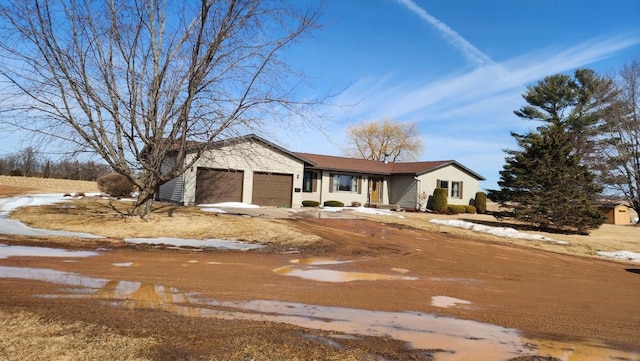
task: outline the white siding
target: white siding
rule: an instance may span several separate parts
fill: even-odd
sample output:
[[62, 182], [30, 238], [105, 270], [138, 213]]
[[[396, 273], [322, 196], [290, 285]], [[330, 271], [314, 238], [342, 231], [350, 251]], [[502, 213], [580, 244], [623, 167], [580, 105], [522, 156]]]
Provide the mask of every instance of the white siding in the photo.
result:
[[[432, 195], [438, 180], [449, 181], [448, 200], [448, 204], [465, 205], [469, 205], [479, 190], [479, 181], [474, 177], [460, 168], [454, 165], [450, 165], [445, 167], [419, 176], [420, 182], [420, 188], [419, 192], [425, 191], [429, 196]], [[461, 198], [451, 198], [451, 182], [462, 182], [462, 191]]]
[[244, 170], [244, 180], [242, 201], [249, 204], [252, 199], [253, 172], [266, 172], [293, 175], [292, 204], [295, 208], [301, 205], [302, 193], [293, 190], [302, 187], [302, 182], [304, 163], [300, 160], [257, 141], [232, 144], [216, 149], [210, 150], [197, 161], [192, 168], [185, 173], [184, 188], [184, 204], [189, 205], [195, 204], [195, 196], [197, 167], [205, 167], [215, 169]]

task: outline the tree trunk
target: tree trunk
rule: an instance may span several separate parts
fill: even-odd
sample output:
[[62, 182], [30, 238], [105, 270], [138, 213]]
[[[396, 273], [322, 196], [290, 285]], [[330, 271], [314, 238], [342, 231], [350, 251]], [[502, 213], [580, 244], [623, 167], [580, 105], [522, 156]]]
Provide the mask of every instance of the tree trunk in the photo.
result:
[[132, 215], [138, 216], [142, 219], [147, 219], [151, 213], [154, 200], [154, 193], [152, 188], [151, 190], [147, 189], [144, 189], [140, 191], [137, 202], [136, 202], [132, 211], [131, 210]]

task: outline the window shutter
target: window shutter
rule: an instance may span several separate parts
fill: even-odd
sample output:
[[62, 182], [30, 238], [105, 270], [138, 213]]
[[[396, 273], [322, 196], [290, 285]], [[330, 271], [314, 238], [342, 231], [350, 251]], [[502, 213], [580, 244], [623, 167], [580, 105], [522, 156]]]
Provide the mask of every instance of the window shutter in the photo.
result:
[[318, 174], [319, 173], [315, 172], [316, 171], [312, 172], [312, 192], [317, 192]]
[[334, 175], [332, 174], [330, 174], [329, 183], [329, 192], [331, 193], [333, 192], [334, 180]]
[[459, 183], [459, 198], [461, 199], [465, 198], [463, 196], [463, 183], [461, 180]]
[[436, 187], [434, 188], [440, 188], [440, 186], [441, 180], [439, 179], [437, 179], [436, 183]]
[[362, 194], [362, 177], [358, 177], [358, 194]]

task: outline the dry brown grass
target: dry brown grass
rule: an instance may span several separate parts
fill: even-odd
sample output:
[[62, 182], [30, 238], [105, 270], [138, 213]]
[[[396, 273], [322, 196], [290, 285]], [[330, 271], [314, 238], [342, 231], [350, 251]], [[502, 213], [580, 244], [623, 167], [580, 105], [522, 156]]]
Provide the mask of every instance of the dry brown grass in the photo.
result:
[[[500, 221], [491, 215], [469, 214], [462, 214], [450, 216], [425, 213], [403, 213], [404, 218], [384, 216], [368, 216], [380, 222], [399, 224], [429, 231], [447, 233], [466, 238], [482, 240], [499, 243], [520, 245], [559, 253], [598, 257], [596, 251], [614, 251], [625, 250], [640, 253], [640, 227], [632, 225], [625, 226], [604, 224], [598, 229], [591, 232], [588, 236], [564, 234], [558, 234], [542, 232], [531, 229], [525, 225], [507, 221]], [[481, 224], [496, 226], [516, 228], [522, 232], [541, 235], [557, 240], [569, 242], [569, 245], [562, 245], [541, 241], [522, 240], [496, 236], [459, 228], [434, 224], [429, 221], [433, 219], [458, 219]]]
[[5, 360], [123, 360], [137, 361], [150, 360], [144, 356], [156, 344], [152, 338], [136, 338], [120, 335], [106, 328], [78, 322], [70, 323], [64, 323], [45, 320], [33, 314], [25, 312], [10, 313], [0, 309], [0, 359]]
[[74, 194], [80, 192], [88, 193], [89, 192], [99, 192], [96, 182], [58, 179], [26, 177], [13, 177], [0, 175], [0, 189], [5, 188], [13, 190], [8, 194], [0, 190], [0, 196], [30, 193], [69, 193]]
[[70, 208], [69, 203], [46, 206], [21, 208], [12, 213], [11, 217], [33, 227], [91, 233], [117, 239], [130, 238], [144, 238], [173, 237], [189, 239], [202, 239], [213, 238], [254, 242], [289, 246], [307, 244], [321, 240], [319, 237], [302, 233], [286, 220], [238, 216], [203, 212], [197, 207], [183, 207], [168, 203], [156, 202], [151, 216], [145, 220], [135, 217], [125, 216], [132, 207], [132, 202], [113, 200], [105, 200], [98, 197], [85, 197], [84, 199], [74, 200]]

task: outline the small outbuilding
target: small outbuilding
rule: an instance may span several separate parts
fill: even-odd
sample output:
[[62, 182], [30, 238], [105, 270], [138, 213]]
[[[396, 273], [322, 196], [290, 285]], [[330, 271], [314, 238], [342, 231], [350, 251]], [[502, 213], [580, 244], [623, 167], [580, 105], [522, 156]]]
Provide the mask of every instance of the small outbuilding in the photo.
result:
[[620, 203], [605, 203], [600, 206], [600, 209], [606, 217], [605, 223], [609, 224], [622, 225], [627, 225], [631, 223], [630, 209], [627, 205]]

